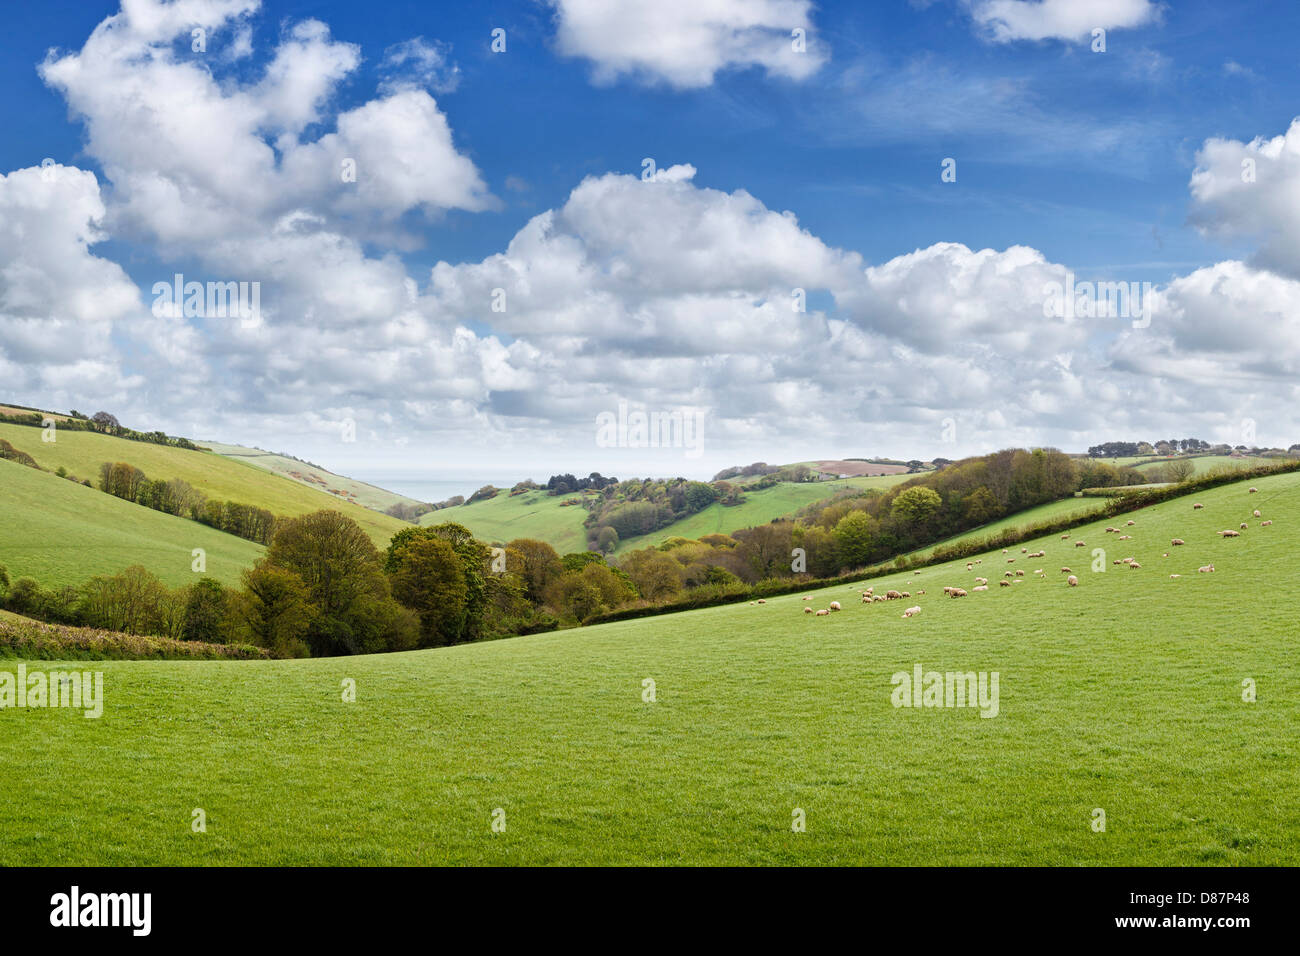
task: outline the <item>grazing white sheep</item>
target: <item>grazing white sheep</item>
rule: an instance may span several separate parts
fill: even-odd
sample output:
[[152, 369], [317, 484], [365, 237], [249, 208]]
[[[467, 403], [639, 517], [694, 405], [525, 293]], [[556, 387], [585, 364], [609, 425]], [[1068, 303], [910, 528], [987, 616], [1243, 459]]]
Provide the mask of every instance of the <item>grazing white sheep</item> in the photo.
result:
[[813, 614], [813, 608], [808, 606], [804, 606], [803, 613], [808, 614]]
[[1027, 548], [1022, 548], [1021, 551], [1022, 555], [1023, 554], [1027, 553]]
[[1068, 540], [1070, 536], [1069, 536], [1068, 532], [1067, 534], [1064, 534], [1061, 536], [1061, 540]]
[[1262, 517], [1260, 510], [1256, 509], [1253, 512], [1253, 517], [1258, 518]]
[[922, 596], [926, 593], [924, 589], [922, 589], [917, 592], [918, 596]]
[[1022, 577], [1025, 575], [1025, 571], [1022, 569], [1015, 572], [1016, 577]]
[[1128, 561], [1130, 569], [1139, 569], [1142, 567], [1141, 564], [1134, 560], [1133, 560], [1129, 562]]
[[1214, 572], [1215, 568], [1212, 564], [1204, 566], [1198, 568], [1198, 573], [1209, 573]]
[[909, 618], [918, 614], [922, 611], [919, 606], [913, 606], [903, 612], [902, 617]]
[[1137, 523], [1136, 522], [1135, 520], [1129, 520], [1126, 522], [1126, 526], [1133, 526]]
[[957, 598], [967, 596], [968, 592], [964, 589], [960, 588], [954, 588], [951, 593], [949, 597]]
[[1180, 538], [1174, 538], [1170, 541], [1172, 546], [1183, 546], [1186, 542]]
[[972, 591], [977, 592], [981, 592], [988, 591], [988, 585], [980, 585], [973, 588]]
[[886, 592], [885, 598], [889, 600], [902, 599], [902, 594], [898, 590], [891, 589]]
[[1225, 538], [1232, 537], [1239, 537], [1241, 532], [1234, 530], [1229, 529], [1218, 532], [1219, 535]]
[[834, 611], [841, 611], [841, 606], [838, 601], [832, 601], [829, 605], [829, 610]]
[[1072, 574], [1072, 570], [1067, 567], [1060, 568], [1060, 573]]
[[1246, 522], [1242, 522], [1240, 526], [1241, 530], [1245, 530], [1248, 528], [1248, 524]]
[[812, 597], [809, 595], [805, 595], [800, 599], [806, 602], [811, 601]]
[[1079, 582], [1076, 576], [1072, 574], [1067, 579], [1067, 583], [1069, 587], [1074, 587], [1078, 586]]
[[1009, 578], [1013, 576], [1014, 576], [1014, 572], [1009, 570], [1004, 573], [1004, 578]]
[[907, 599], [911, 597], [911, 593], [907, 591], [900, 592], [903, 599]]
[[1250, 494], [1257, 493], [1258, 489], [1255, 487], [1250, 487], [1248, 490]]
[[976, 577], [975, 581], [977, 585], [987, 585], [989, 579], [982, 577]]
[[1076, 541], [1074, 545], [1076, 547], [1086, 547], [1086, 543], [1083, 541]]
[[765, 599], [758, 599], [756, 603], [760, 605], [763, 605], [767, 603]]
[[1171, 580], [1172, 579], [1176, 579], [1181, 578], [1181, 575], [1176, 573], [1170, 575]]
[[1261, 527], [1267, 526], [1271, 526], [1273, 522], [1272, 522], [1271, 518], [1270, 520], [1266, 520], [1261, 523]]
[[815, 616], [828, 616], [831, 612], [827, 609], [820, 609], [815, 612]]
[[1005, 579], [998, 582], [1001, 587], [1011, 587], [1011, 581]]
[[1193, 508], [1195, 510], [1199, 510], [1203, 508], [1204, 507], [1202, 503], [1194, 503]]
[[1017, 560], [1013, 558], [1009, 558], [1007, 561], [1008, 564], [1013, 563]]
[[1117, 539], [1120, 540], [1132, 540], [1132, 536], [1130, 535], [1122, 535]]

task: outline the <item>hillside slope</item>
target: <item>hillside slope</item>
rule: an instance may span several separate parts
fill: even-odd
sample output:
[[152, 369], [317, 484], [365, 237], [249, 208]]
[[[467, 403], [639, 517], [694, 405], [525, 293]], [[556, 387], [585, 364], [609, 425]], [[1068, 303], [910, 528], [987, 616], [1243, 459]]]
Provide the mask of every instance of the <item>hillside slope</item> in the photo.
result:
[[[485, 542], [505, 542], [517, 538], [534, 538], [548, 542], [561, 553], [585, 550], [586, 534], [582, 523], [588, 513], [580, 506], [562, 506], [563, 501], [581, 495], [551, 496], [542, 490], [510, 496], [505, 491], [492, 499], [435, 511], [420, 518], [423, 525], [454, 521], [464, 525]], [[617, 554], [658, 544], [672, 537], [696, 538], [709, 533], [728, 533], [790, 515], [806, 505], [832, 497], [846, 488], [887, 488], [912, 476], [902, 474], [801, 483], [783, 482], [766, 489], [745, 491], [745, 502], [735, 506], [713, 505], [650, 534], [629, 538], [618, 545]]]
[[247, 463], [302, 484], [319, 491], [323, 490], [344, 502], [356, 504], [382, 512], [395, 504], [417, 505], [422, 502], [361, 481], [337, 474], [294, 458], [244, 446], [208, 441], [196, 442], [224, 457]]
[[145, 567], [171, 587], [189, 584], [200, 576], [192, 571], [192, 550], [199, 547], [206, 552], [206, 575], [228, 584], [238, 584], [241, 570], [251, 566], [264, 550], [261, 546], [195, 522], [149, 509], [10, 461], [0, 460], [0, 564], [5, 565], [12, 579], [29, 575], [46, 587], [78, 585], [93, 575], [116, 573], [136, 563]]
[[279, 516], [292, 517], [322, 509], [339, 510], [355, 519], [380, 548], [386, 547], [393, 534], [410, 525], [359, 505], [343, 502], [337, 497], [247, 463], [232, 460], [211, 452], [201, 452], [123, 439], [99, 433], [66, 430], [58, 431], [54, 442], [42, 443], [40, 429], [0, 423], [0, 436], [33, 457], [42, 468], [52, 471], [62, 465], [72, 474], [96, 482], [101, 462], [122, 461], [141, 469], [152, 479], [182, 478], [209, 497], [260, 506]]
[[[86, 720], [49, 709], [10, 714], [0, 741], [0, 864], [805, 864], [1300, 865], [1296, 740], [1300, 735], [1300, 672], [1292, 604], [1300, 523], [1300, 475], [1290, 474], [1202, 492], [1202, 512], [1182, 498], [1135, 512], [1124, 543], [1097, 523], [1031, 544], [1045, 559], [987, 553], [972, 574], [963, 561], [871, 582], [913, 591], [912, 601], [862, 605], [848, 583], [812, 596], [814, 607], [845, 601], [845, 611], [818, 619], [794, 596], [504, 641], [368, 658], [267, 662], [104, 662], [107, 705], [102, 720]], [[998, 716], [983, 720], [975, 709], [896, 709], [891, 674], [924, 670], [999, 672]], [[1016, 567], [1030, 572], [1024, 583], [952, 600], [940, 591]], [[207, 811], [208, 833], [190, 833], [194, 806]], [[1094, 546], [1107, 549], [1103, 574], [1088, 571]], [[356, 679], [357, 702], [340, 703], [342, 679]], [[1243, 520], [1251, 526], [1236, 540], [1214, 534]], [[1068, 588], [1058, 567], [1073, 566], [1081, 585]], [[806, 813], [807, 832], [791, 832], [795, 810]], [[1139, 559], [1140, 571], [1109, 564], [1126, 555]], [[1104, 833], [1091, 829], [1097, 808], [1107, 813]], [[1257, 700], [1242, 700], [1246, 680], [1257, 684]], [[506, 832], [491, 830], [497, 810], [505, 814]], [[905, 604], [923, 607], [919, 617], [902, 619]], [[647, 679], [655, 681], [655, 702], [643, 700]], [[1254, 507], [1277, 523], [1259, 528]]]

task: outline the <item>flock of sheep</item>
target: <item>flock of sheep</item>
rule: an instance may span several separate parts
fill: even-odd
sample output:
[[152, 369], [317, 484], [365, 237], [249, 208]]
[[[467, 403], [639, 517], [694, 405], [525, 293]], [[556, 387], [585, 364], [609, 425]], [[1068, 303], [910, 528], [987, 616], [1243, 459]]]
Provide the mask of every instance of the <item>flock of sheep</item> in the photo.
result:
[[[866, 604], [912, 599], [912, 592], [890, 589], [877, 595], [873, 586], [861, 591], [861, 603]], [[840, 601], [831, 601], [827, 607], [815, 610], [811, 603], [805, 603], [803, 614], [825, 617], [842, 610]], [[1022, 583], [1026, 576], [1024, 569], [1006, 570], [998, 584], [1003, 588]], [[1241, 522], [1240, 529], [1226, 529], [1216, 533], [1223, 539], [1241, 537], [1241, 531], [1248, 528], [1248, 522]], [[968, 592], [964, 587], [945, 586], [942, 593], [954, 599], [968, 596]], [[1066, 574], [1067, 587], [1079, 587], [1079, 579], [1070, 567], [1061, 567], [1059, 573]], [[989, 581], [987, 577], [975, 576], [971, 592], [984, 592], [989, 590]], [[1131, 570], [1139, 570], [1143, 566], [1132, 557], [1113, 560], [1112, 565], [1125, 565]], [[1118, 535], [1117, 540], [1132, 540], [1132, 535], [1121, 533], [1123, 529], [1116, 527], [1105, 527], [1105, 533]], [[1021, 555], [1031, 559], [1046, 557], [1045, 549], [1030, 553], [1027, 548], [1020, 548]], [[902, 612], [902, 618], [911, 618], [921, 613], [921, 607], [913, 605]], [[966, 570], [971, 573], [983, 559], [974, 559], [966, 563]], [[1215, 569], [1212, 563], [1197, 568], [1199, 573], [1212, 573]], [[1175, 537], [1171, 541], [1171, 547], [1185, 546], [1184, 539]], [[1031, 573], [1039, 579], [1046, 578], [1045, 571], [1040, 568]], [[1260, 509], [1253, 509], [1253, 517], [1259, 520], [1262, 516]], [[1076, 540], [1073, 547], [1086, 547], [1086, 541]], [[1262, 520], [1260, 527], [1272, 526], [1272, 520]], [[1124, 527], [1137, 526], [1136, 520], [1129, 519]], [[1202, 510], [1204, 505], [1199, 502], [1193, 504], [1193, 510]], [[812, 595], [803, 595], [803, 602], [812, 602]], [[1006, 558], [1009, 565], [1016, 562], [1015, 556]], [[1249, 487], [1249, 494], [1258, 493], [1257, 487]], [[761, 599], [750, 603], [762, 605], [768, 603]], [[1061, 540], [1068, 541], [1072, 535], [1063, 534]], [[925, 590], [916, 590], [916, 596], [924, 596]], [[1180, 574], [1170, 574], [1171, 579], [1181, 578]], [[918, 576], [921, 569], [914, 569], [911, 573]], [[1008, 555], [1008, 549], [1003, 549], [1001, 554]], [[1170, 552], [1164, 552], [1163, 557], [1168, 558]]]

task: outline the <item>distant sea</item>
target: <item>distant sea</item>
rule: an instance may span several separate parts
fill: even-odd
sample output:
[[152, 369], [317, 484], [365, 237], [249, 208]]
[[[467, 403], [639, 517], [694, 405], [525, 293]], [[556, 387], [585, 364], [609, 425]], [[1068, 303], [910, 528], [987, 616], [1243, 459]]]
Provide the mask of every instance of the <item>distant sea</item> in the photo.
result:
[[386, 478], [382, 475], [352, 474], [354, 478], [404, 496], [425, 502], [436, 503], [457, 495], [468, 497], [479, 488], [489, 484], [509, 490], [518, 480], [494, 479], [423, 479], [407, 476], [400, 478]]

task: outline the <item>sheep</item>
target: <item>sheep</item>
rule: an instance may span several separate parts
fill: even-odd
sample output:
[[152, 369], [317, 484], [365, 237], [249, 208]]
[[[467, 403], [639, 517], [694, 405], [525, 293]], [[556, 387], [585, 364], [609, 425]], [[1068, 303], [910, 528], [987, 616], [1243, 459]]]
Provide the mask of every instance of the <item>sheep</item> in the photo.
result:
[[1023, 577], [1025, 574], [1024, 570], [1017, 570], [1015, 573], [1016, 577]]
[[1068, 586], [1073, 587], [1077, 587], [1079, 583], [1078, 578], [1072, 574], [1067, 578], [1067, 582]]
[[812, 597], [810, 595], [806, 595], [801, 598], [802, 601], [808, 602], [812, 601]]
[[1022, 555], [1023, 554], [1027, 553], [1027, 548], [1022, 548], [1021, 551]]
[[1172, 546], [1181, 546], [1185, 545], [1185, 541], [1180, 538], [1174, 538], [1170, 541]]
[[829, 611], [839, 611], [842, 609], [840, 603], [837, 601], [832, 601], [829, 605]]
[[1193, 503], [1193, 510], [1200, 510], [1205, 506], [1201, 503]]
[[1114, 527], [1107, 527], [1104, 529], [1105, 533], [1117, 533], [1118, 529]]
[[1072, 574], [1072, 570], [1067, 567], [1060, 568], [1060, 573]]
[[1013, 576], [1014, 572], [1009, 570], [1004, 573], [1004, 578], [1009, 578]]
[[974, 578], [977, 585], [988, 585], [988, 579], [983, 577], [978, 577]]
[[917, 591], [917, 595], [920, 596], [924, 596], [927, 592], [923, 589]]
[[913, 606], [904, 611], [902, 615], [903, 618], [909, 618], [920, 613], [922, 609], [918, 606]]
[[803, 613], [810, 614], [814, 613], [813, 608], [809, 606], [805, 606], [803, 609]]
[[960, 588], [954, 588], [949, 597], [957, 598], [967, 596], [968, 592], [964, 589]]
[[1007, 560], [1007, 564], [1014, 563], [1016, 559], [1012, 558], [1011, 558]]
[[1215, 569], [1211, 563], [1210, 565], [1203, 566], [1198, 568], [1198, 573], [1212, 573]]
[[907, 591], [902, 591], [901, 596], [902, 598], [907, 599], [911, 597], [911, 593]]
[[756, 603], [760, 605], [763, 605], [767, 603], [765, 599], [758, 599]]
[[1041, 558], [1046, 556], [1045, 550], [1041, 550], [1036, 552], [1029, 554], [1029, 557], [1034, 558]]
[[1139, 569], [1142, 567], [1141, 564], [1134, 560], [1129, 562], [1130, 569]]
[[1076, 541], [1074, 545], [1076, 547], [1086, 547], [1086, 543], [1083, 541]]
[[998, 582], [1001, 587], [1011, 587], [1011, 581], [1005, 579]]
[[972, 590], [975, 592], [983, 592], [988, 591], [988, 585], [981, 585], [973, 588]]
[[1008, 553], [1008, 549], [1004, 548], [1003, 550], [1002, 548], [1002, 554], [1004, 554], [1004, 555]]
[[831, 612], [827, 609], [820, 609], [815, 612], [815, 616], [828, 616]]
[[1126, 522], [1126, 526], [1134, 526], [1136, 523], [1136, 521], [1131, 519]]
[[1258, 489], [1255, 487], [1249, 487], [1248, 492], [1252, 494], [1258, 492]]
[[1256, 509], [1253, 512], [1253, 517], [1258, 518], [1262, 517], [1260, 510]]
[[973, 570], [973, 564], [968, 562], [966, 566], [966, 570], [970, 571]]
[[899, 591], [892, 589], [887, 591], [885, 596], [887, 600], [901, 599], [903, 595]]
[[1224, 538], [1233, 537], [1239, 537], [1241, 532], [1229, 529], [1217, 533]]
[[1122, 535], [1117, 539], [1120, 540], [1132, 540], [1132, 536], [1130, 535]]
[[1246, 522], [1242, 522], [1240, 526], [1241, 530], [1245, 530], [1248, 528], [1248, 524]]
[[1068, 540], [1070, 536], [1068, 534], [1064, 534], [1061, 536], [1061, 540]]
[[1270, 526], [1273, 524], [1272, 519], [1261, 522], [1261, 527]]
[[1116, 559], [1112, 561], [1112, 565], [1120, 565], [1126, 563], [1124, 559]]
[[872, 598], [864, 595], [861, 600], [861, 603], [865, 604], [869, 604], [873, 602]]
[[1170, 575], [1171, 580], [1172, 579], [1177, 579], [1181, 578], [1181, 575], [1176, 573]]

